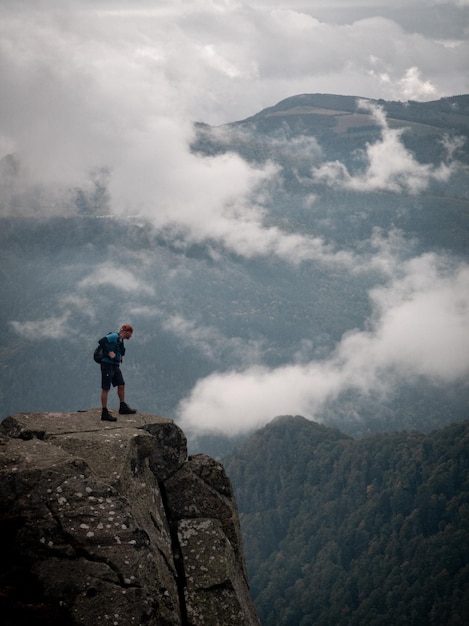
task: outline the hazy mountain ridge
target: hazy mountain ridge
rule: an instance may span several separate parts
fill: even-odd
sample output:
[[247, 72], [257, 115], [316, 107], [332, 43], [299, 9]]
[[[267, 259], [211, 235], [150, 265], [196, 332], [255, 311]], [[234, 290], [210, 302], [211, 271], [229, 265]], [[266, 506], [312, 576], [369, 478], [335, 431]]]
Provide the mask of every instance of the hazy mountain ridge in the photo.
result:
[[223, 462], [234, 486], [238, 504], [253, 598], [264, 626], [305, 626], [309, 624], [373, 624], [391, 625], [403, 623], [415, 625], [462, 623], [468, 619], [469, 577], [469, 533], [467, 511], [469, 499], [469, 422], [462, 422], [428, 434], [402, 432], [375, 436], [356, 441], [335, 430], [329, 429], [297, 416], [278, 418], [246, 440]]
[[[322, 94], [305, 94], [291, 97], [244, 120], [215, 128], [201, 125], [193, 148], [204, 154], [218, 154], [235, 149], [244, 159], [261, 162], [271, 159], [281, 167], [279, 174], [282, 184], [276, 191], [276, 199], [270, 214], [274, 224], [285, 225], [283, 219], [288, 213], [289, 224], [302, 232], [316, 232], [344, 245], [356, 245], [356, 240], [371, 236], [373, 227], [400, 229], [418, 242], [417, 250], [444, 248], [466, 256], [469, 239], [469, 202], [467, 180], [469, 161], [469, 96], [465, 95], [424, 103], [408, 103], [365, 100], [357, 97]], [[353, 172], [360, 172], [365, 167], [364, 154], [368, 146], [379, 139], [383, 126], [372, 111], [359, 109], [362, 100], [383, 111], [388, 125], [400, 129], [402, 143], [420, 162], [436, 164], [448, 160], [447, 141], [456, 137], [456, 154], [461, 167], [454, 172], [449, 185], [435, 181], [417, 195], [381, 189], [370, 189], [359, 192], [327, 185], [311, 178], [311, 168], [325, 162], [339, 160]], [[314, 206], [301, 206], [307, 193], [314, 193]], [[348, 129], [343, 123], [343, 119], [358, 117], [357, 124]], [[290, 207], [292, 200], [296, 204], [294, 212]], [[343, 126], [337, 132], [339, 120]], [[335, 216], [331, 220], [331, 206]], [[384, 152], [382, 159], [390, 158]]]
[[367, 100], [382, 106], [390, 120], [409, 121], [437, 127], [449, 127], [467, 132], [469, 112], [469, 95], [454, 96], [428, 102], [416, 102], [410, 101], [406, 102], [364, 99], [359, 96], [347, 96], [328, 94], [303, 94], [287, 98], [247, 119], [242, 122], [257, 120], [272, 115], [280, 115], [285, 112], [298, 110], [298, 108], [304, 108], [306, 114], [309, 108], [312, 114], [317, 109], [341, 115], [357, 112], [357, 100]]
[[[290, 97], [245, 119], [212, 129], [206, 125], [199, 125], [202, 135], [200, 141], [208, 143], [195, 143], [195, 148], [217, 150], [218, 132], [223, 129], [239, 130], [245, 128], [260, 135], [276, 134], [282, 132], [290, 136], [299, 135], [312, 135], [324, 138], [329, 137], [327, 143], [320, 145], [330, 159], [338, 150], [342, 159], [346, 149], [351, 156], [352, 151], [377, 135], [380, 129], [380, 123], [370, 111], [363, 108], [363, 103], [378, 107], [384, 112], [390, 125], [410, 130], [416, 133], [420, 146], [408, 136], [404, 135], [404, 140], [426, 160], [433, 160], [444, 155], [442, 148], [434, 139], [446, 133], [458, 133], [468, 138], [469, 118], [469, 95], [464, 95], [445, 98], [431, 102], [392, 102], [355, 97], [326, 94], [303, 94]], [[468, 164], [468, 151], [466, 145], [462, 158]], [[212, 131], [214, 139], [212, 144], [209, 137]], [[234, 143], [235, 150], [241, 148]], [[249, 156], [249, 152], [245, 152], [244, 156]]]

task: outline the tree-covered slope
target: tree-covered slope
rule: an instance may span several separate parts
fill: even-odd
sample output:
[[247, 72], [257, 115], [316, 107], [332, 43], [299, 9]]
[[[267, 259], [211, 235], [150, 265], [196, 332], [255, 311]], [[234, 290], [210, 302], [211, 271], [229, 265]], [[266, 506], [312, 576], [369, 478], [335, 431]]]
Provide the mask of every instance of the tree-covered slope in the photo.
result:
[[264, 626], [396, 625], [437, 626], [469, 623], [469, 422], [458, 423], [426, 435], [406, 432], [371, 436], [358, 441], [300, 417], [282, 417], [275, 420], [252, 436], [224, 462], [234, 486], [240, 514], [252, 595]]

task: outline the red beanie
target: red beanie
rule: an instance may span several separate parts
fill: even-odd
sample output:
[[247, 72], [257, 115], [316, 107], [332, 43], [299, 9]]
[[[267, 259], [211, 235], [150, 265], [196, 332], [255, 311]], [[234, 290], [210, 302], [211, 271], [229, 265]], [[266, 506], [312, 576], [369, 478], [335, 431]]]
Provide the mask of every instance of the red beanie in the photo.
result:
[[124, 331], [133, 333], [133, 327], [129, 324], [125, 324], [121, 326], [120, 331]]

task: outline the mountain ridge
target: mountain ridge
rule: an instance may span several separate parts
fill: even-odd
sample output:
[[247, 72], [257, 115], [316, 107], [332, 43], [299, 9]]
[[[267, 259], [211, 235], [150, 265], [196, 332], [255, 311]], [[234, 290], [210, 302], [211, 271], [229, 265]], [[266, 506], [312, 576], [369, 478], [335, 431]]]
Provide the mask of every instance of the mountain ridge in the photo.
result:
[[[306, 93], [287, 97], [276, 104], [235, 123], [239, 124], [257, 120], [274, 115], [280, 115], [297, 110], [298, 114], [331, 115], [337, 114], [341, 115], [356, 114], [359, 102], [365, 102], [382, 107], [389, 117], [387, 121], [410, 121], [416, 114], [416, 108], [420, 109], [418, 115], [427, 121], [418, 123], [433, 125], [438, 121], [444, 126], [451, 125], [462, 130], [467, 130], [469, 115], [469, 94], [441, 98], [437, 100], [424, 102], [412, 101], [402, 102], [368, 98], [357, 96], [344, 96], [337, 94], [310, 94]], [[364, 117], [371, 119], [369, 115]]]

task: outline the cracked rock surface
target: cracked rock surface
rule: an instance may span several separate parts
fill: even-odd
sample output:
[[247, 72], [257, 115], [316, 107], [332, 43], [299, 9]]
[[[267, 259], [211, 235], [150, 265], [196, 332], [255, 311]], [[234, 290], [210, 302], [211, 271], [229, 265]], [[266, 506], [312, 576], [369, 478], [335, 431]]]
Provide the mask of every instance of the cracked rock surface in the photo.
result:
[[75, 413], [37, 413], [19, 414], [6, 418], [0, 425], [0, 531], [1, 553], [0, 578], [0, 611], [3, 626], [32, 625], [121, 625], [198, 626], [259, 625], [247, 585], [237, 509], [231, 485], [222, 465], [204, 454], [188, 458], [185, 434], [172, 420], [150, 415], [119, 416], [118, 423], [102, 422], [98, 409]]

